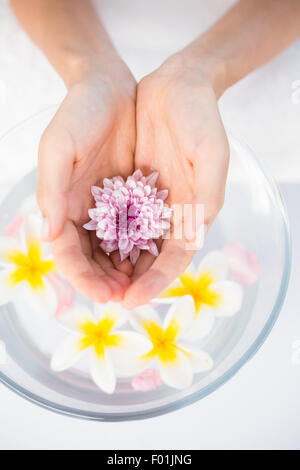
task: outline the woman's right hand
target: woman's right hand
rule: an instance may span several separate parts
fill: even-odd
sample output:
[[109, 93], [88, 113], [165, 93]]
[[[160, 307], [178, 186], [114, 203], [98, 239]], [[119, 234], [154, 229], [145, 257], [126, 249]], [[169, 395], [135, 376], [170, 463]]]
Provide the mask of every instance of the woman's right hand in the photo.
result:
[[109, 258], [99, 247], [99, 241], [94, 234], [83, 229], [83, 225], [89, 220], [88, 211], [95, 204], [91, 194], [91, 186], [101, 184], [103, 178], [118, 175], [126, 176], [132, 172], [135, 141], [135, 105], [136, 83], [128, 69], [121, 60], [113, 60], [108, 63], [85, 67], [80, 79], [70, 86], [67, 96], [42, 136], [39, 149], [38, 182], [37, 196], [44, 218], [44, 238], [52, 242], [53, 254], [59, 269], [78, 291], [97, 302], [120, 301], [128, 284], [132, 268], [128, 260], [118, 264], [119, 256], [116, 252]]

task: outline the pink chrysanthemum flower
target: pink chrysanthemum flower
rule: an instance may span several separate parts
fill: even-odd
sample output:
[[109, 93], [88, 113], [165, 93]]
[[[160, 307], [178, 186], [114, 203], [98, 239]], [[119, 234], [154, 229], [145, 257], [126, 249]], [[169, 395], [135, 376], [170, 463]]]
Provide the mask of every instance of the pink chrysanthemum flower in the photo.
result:
[[95, 230], [98, 238], [102, 240], [100, 246], [107, 254], [119, 249], [121, 262], [129, 256], [131, 261], [134, 265], [140, 254], [140, 250], [148, 250], [152, 255], [157, 256], [158, 252], [154, 239], [160, 238], [169, 228], [170, 224], [171, 210], [164, 202], [168, 194], [168, 190], [157, 191], [155, 184], [158, 177], [158, 172], [153, 173], [146, 177], [142, 174], [141, 170], [137, 170], [125, 180], [119, 176], [103, 180], [103, 188], [93, 186], [91, 190], [97, 206], [89, 210], [91, 221], [83, 226], [88, 230]]

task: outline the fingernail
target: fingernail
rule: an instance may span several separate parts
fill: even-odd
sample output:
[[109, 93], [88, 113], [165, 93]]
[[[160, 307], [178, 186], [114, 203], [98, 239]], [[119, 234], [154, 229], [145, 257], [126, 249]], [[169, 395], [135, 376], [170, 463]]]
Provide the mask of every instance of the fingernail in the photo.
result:
[[143, 290], [145, 291], [145, 302], [143, 303], [147, 303], [151, 300], [156, 297], [168, 286], [169, 282], [168, 282], [161, 276], [157, 276], [157, 278], [149, 280], [146, 281], [143, 286]]
[[47, 218], [44, 218], [42, 224], [42, 239], [45, 240], [49, 237], [50, 228], [49, 221]]

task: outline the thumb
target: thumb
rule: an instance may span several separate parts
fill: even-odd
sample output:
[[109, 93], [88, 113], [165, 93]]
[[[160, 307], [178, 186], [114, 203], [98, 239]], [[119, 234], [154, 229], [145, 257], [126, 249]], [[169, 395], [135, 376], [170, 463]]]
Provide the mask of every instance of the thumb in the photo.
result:
[[58, 237], [62, 230], [66, 221], [68, 212], [68, 202], [67, 198], [71, 177], [75, 152], [74, 146], [71, 138], [67, 133], [60, 131], [56, 131], [55, 127], [50, 125], [41, 138], [39, 149], [38, 166], [38, 174], [37, 197], [40, 208], [44, 218], [43, 229], [43, 237], [45, 241], [52, 241]]

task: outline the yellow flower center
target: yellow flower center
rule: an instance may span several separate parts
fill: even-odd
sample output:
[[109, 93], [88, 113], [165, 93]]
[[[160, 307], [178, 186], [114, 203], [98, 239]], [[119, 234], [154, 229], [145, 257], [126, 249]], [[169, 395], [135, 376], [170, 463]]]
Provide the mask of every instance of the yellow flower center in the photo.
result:
[[191, 273], [187, 272], [180, 276], [181, 285], [176, 287], [172, 287], [168, 289], [164, 294], [163, 292], [163, 297], [175, 297], [189, 295], [193, 297], [195, 305], [196, 315], [198, 315], [202, 306], [207, 305], [213, 307], [217, 307], [221, 299], [220, 294], [211, 289], [211, 285], [215, 280], [211, 272], [207, 271], [208, 272], [203, 272], [199, 278], [195, 278]]
[[176, 363], [178, 358], [178, 351], [181, 351], [187, 354], [186, 351], [182, 350], [176, 343], [176, 339], [179, 333], [179, 329], [175, 321], [171, 321], [169, 325], [166, 330], [156, 323], [152, 321], [145, 321], [142, 325], [147, 332], [150, 340], [153, 346], [149, 353], [142, 357], [142, 359], [152, 359], [157, 356], [161, 362], [168, 363]]
[[93, 346], [98, 358], [105, 359], [105, 348], [117, 347], [121, 346], [122, 342], [122, 336], [119, 334], [111, 332], [116, 322], [116, 318], [108, 313], [106, 316], [97, 323], [95, 323], [91, 320], [88, 320], [79, 324], [78, 329], [82, 332], [84, 336], [79, 341], [79, 350], [83, 350]]
[[35, 239], [27, 240], [27, 253], [25, 253], [20, 250], [11, 250], [7, 252], [6, 257], [7, 261], [14, 265], [15, 268], [9, 276], [7, 280], [10, 286], [14, 286], [22, 282], [26, 281], [33, 290], [40, 290], [45, 287], [43, 277], [56, 268], [53, 260], [46, 260], [42, 259], [41, 243]]

